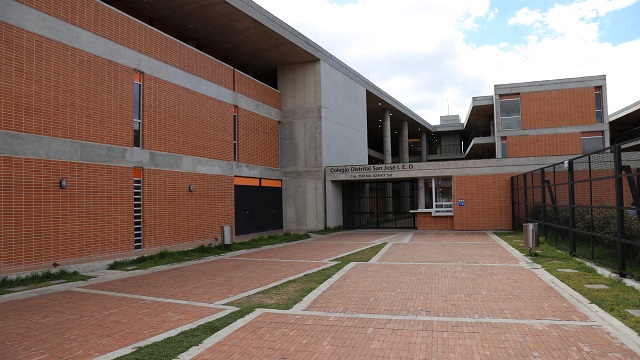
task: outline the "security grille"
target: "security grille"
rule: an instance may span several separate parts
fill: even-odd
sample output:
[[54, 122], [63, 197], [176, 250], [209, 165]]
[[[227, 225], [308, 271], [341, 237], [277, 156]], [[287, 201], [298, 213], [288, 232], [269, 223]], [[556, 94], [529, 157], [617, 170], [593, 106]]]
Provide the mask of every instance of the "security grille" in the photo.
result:
[[142, 229], [142, 177], [134, 177], [134, 250], [142, 249], [142, 240], [143, 236]]

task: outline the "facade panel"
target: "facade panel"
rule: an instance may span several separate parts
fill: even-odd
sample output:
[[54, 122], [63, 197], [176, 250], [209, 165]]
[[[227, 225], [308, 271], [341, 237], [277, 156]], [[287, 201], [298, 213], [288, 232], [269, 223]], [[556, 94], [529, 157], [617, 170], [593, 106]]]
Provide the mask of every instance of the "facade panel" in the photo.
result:
[[55, 2], [34, 0], [19, 0], [17, 1], [66, 22], [151, 57], [171, 65], [214, 83], [229, 89], [233, 89], [233, 69], [226, 65], [202, 53], [195, 51], [189, 46], [178, 41], [141, 22], [113, 9], [97, 0], [60, 0]]
[[524, 135], [522, 136], [511, 136], [507, 137], [506, 142], [509, 158], [541, 156], [566, 155], [577, 155], [582, 153], [582, 137], [581, 133], [567, 133], [565, 134]]
[[[0, 156], [0, 172], [2, 179], [0, 186], [2, 215], [0, 221], [2, 232], [0, 239], [0, 270], [40, 265], [118, 253], [133, 250], [133, 181], [131, 168], [114, 166]], [[60, 182], [65, 179], [65, 188], [61, 189]]]
[[0, 121], [0, 130], [4, 130], [39, 135], [122, 146], [133, 146], [133, 87], [131, 79], [133, 70], [101, 58], [6, 24], [0, 23], [1, 46], [3, 59], [0, 63], [0, 78], [4, 79], [0, 85], [0, 107], [2, 114]]
[[[455, 230], [506, 230], [511, 229], [511, 199], [510, 192], [511, 184], [510, 180], [513, 174], [497, 174], [493, 175], [453, 176], [454, 200], [454, 214], [453, 218]], [[458, 200], [464, 200], [464, 206], [456, 206]]]
[[[221, 226], [227, 224], [234, 225], [234, 192], [233, 177], [151, 169], [143, 169], [144, 184], [143, 191], [144, 206], [143, 210], [144, 228], [144, 248], [157, 248], [192, 242], [214, 242], [214, 238], [221, 238]], [[189, 192], [192, 185], [193, 192]]]
[[143, 87], [143, 148], [153, 150], [227, 161], [233, 161], [233, 106], [231, 105], [151, 76], [145, 76]]
[[594, 87], [529, 92], [525, 92], [520, 95], [522, 119], [522, 129], [532, 129], [588, 125], [592, 125], [596, 124], [596, 114], [595, 91]]
[[279, 122], [273, 120], [247, 110], [238, 109], [238, 162], [245, 164], [255, 165], [275, 168], [279, 168]]

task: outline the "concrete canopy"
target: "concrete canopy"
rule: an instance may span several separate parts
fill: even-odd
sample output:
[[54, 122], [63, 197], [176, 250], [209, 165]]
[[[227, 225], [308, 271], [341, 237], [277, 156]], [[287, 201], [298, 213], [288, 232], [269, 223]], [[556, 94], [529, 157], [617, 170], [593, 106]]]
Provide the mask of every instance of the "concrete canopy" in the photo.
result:
[[[635, 129], [640, 129], [640, 100], [614, 113], [609, 115], [609, 122], [612, 138], [615, 139], [620, 135]], [[627, 140], [627, 137], [636, 137], [638, 134], [628, 134], [628, 136], [623, 136], [618, 140]]]

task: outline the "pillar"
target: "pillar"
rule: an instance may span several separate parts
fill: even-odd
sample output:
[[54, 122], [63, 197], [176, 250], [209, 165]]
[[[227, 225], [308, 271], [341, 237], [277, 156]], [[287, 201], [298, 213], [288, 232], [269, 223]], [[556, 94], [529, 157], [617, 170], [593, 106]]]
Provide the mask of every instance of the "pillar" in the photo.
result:
[[409, 151], [408, 126], [408, 122], [407, 120], [403, 120], [402, 124], [401, 133], [401, 147], [402, 153], [401, 162], [403, 163], [407, 163], [410, 161], [409, 158]]
[[390, 110], [384, 110], [383, 117], [383, 144], [384, 164], [388, 164], [392, 163], [391, 138], [390, 117]]
[[421, 148], [421, 162], [426, 162], [427, 160], [427, 154], [428, 148], [427, 135], [425, 131], [421, 132], [421, 140], [420, 144]]

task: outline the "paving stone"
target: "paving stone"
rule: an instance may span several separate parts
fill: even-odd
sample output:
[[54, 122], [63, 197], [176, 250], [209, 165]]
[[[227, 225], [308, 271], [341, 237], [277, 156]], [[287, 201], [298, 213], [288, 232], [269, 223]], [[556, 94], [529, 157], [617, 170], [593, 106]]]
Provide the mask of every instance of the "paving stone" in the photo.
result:
[[492, 266], [472, 265], [359, 263], [348, 271], [308, 305], [305, 310], [335, 313], [473, 318], [553, 319], [587, 321], [588, 317], [580, 311], [548, 284], [543, 281], [532, 271], [520, 266]]
[[320, 261], [338, 257], [346, 253], [356, 251], [372, 245], [371, 241], [367, 242], [349, 242], [345, 241], [335, 242], [329, 241], [330, 238], [323, 238], [312, 241], [308, 241], [290, 244], [283, 246], [267, 249], [254, 251], [234, 256], [232, 258], [255, 259], [301, 260]]
[[51, 284], [59, 284], [67, 282], [66, 280], [50, 280], [52, 281], [47, 281]]
[[393, 244], [378, 261], [383, 262], [430, 263], [457, 263], [480, 264], [519, 264], [518, 260], [500, 245], [495, 242], [485, 243], [481, 242], [460, 244], [456, 243], [405, 243]]
[[592, 289], [608, 289], [609, 287], [607, 285], [601, 284], [586, 284], [585, 287]]
[[627, 309], [626, 311], [633, 315], [637, 317], [640, 317], [640, 310]]
[[437, 322], [413, 320], [396, 320], [264, 313], [198, 355], [194, 359], [391, 359], [594, 359], [598, 358], [637, 359], [638, 355], [620, 341], [613, 338], [601, 328], [596, 326], [540, 325], [496, 323], [448, 322]]
[[68, 291], [55, 293], [1, 303], [0, 310], [0, 358], [9, 359], [33, 359], [37, 358], [66, 359], [88, 359], [103, 355], [211, 315], [218, 313], [221, 309], [197, 306]]
[[429, 243], [452, 242], [479, 242], [490, 243], [495, 244], [495, 240], [486, 234], [484, 233], [468, 233], [444, 232], [442, 233], [415, 233], [409, 242], [414, 243], [421, 243], [425, 242]]
[[218, 259], [213, 261], [160, 271], [132, 277], [86, 286], [91, 289], [155, 297], [200, 302], [213, 303], [269, 284], [325, 265], [318, 262], [288, 262], [269, 260]]
[[558, 271], [568, 273], [578, 273], [579, 271], [572, 269], [557, 269]]

